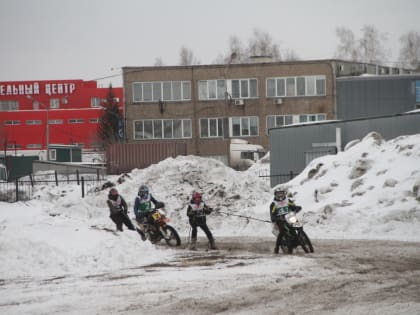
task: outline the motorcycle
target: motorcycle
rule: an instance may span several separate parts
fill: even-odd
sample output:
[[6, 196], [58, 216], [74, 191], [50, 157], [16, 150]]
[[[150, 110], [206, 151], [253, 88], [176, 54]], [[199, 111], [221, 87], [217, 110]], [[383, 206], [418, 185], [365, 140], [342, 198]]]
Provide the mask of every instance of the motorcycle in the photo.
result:
[[[313, 253], [314, 251], [312, 244], [308, 236], [303, 230], [303, 225], [298, 219], [294, 211], [291, 211], [283, 215], [284, 219], [282, 223], [284, 226], [280, 241], [277, 238], [277, 242], [281, 241], [280, 242], [280, 247], [283, 253], [288, 254], [292, 254], [294, 249], [295, 249], [300, 245], [306, 253]], [[280, 237], [278, 224], [274, 224], [273, 229], [273, 234], [278, 237]]]
[[181, 240], [175, 228], [168, 224], [167, 224], [170, 220], [165, 214], [162, 208], [155, 208], [148, 213], [148, 217], [146, 222], [140, 223], [137, 220], [135, 221], [139, 229], [144, 236], [144, 240], [149, 240], [153, 244], [158, 244], [163, 238], [167, 245], [172, 247], [181, 245]]

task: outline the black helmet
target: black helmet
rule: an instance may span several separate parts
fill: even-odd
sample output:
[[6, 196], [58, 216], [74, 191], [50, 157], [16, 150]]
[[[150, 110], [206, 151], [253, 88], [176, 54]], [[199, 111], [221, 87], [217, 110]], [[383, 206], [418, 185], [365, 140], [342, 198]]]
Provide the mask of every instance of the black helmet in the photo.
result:
[[109, 192], [108, 198], [115, 201], [117, 200], [119, 194], [117, 189], [115, 188], [111, 188]]
[[146, 185], [142, 185], [139, 187], [138, 194], [140, 197], [144, 197], [148, 195], [149, 191], [148, 187]]
[[281, 201], [285, 199], [287, 194], [286, 190], [280, 187], [278, 188], [276, 188], [274, 192], [274, 196], [275, 200]]

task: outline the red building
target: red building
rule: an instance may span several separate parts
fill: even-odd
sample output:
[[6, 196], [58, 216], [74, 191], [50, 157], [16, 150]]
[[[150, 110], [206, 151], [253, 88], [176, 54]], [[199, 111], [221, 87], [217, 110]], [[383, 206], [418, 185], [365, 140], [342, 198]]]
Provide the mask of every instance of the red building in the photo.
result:
[[[58, 144], [63, 145], [75, 144], [80, 145], [84, 148], [95, 148], [100, 142], [97, 136], [97, 130], [100, 118], [103, 113], [109, 88], [97, 88], [97, 81], [69, 80], [44, 80], [42, 81], [22, 81], [0, 82], [0, 147], [4, 150], [34, 150], [38, 151], [46, 149], [47, 144], [52, 145]], [[123, 87], [117, 88], [113, 87], [112, 90], [121, 112], [123, 111]]]

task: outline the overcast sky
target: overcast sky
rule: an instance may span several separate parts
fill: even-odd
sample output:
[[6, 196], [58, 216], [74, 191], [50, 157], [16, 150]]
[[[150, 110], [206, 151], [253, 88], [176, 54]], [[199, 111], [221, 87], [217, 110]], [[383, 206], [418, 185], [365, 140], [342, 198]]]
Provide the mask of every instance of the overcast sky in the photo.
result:
[[385, 47], [391, 51], [390, 63], [398, 60], [401, 35], [411, 30], [420, 31], [420, 0], [354, 0], [350, 1], [336, 0], [214, 0], [210, 1], [192, 0], [66, 0], [0, 0], [0, 81], [25, 80], [74, 79], [96, 79], [119, 74], [122, 66], [152, 66], [158, 56], [167, 65], [176, 65], [179, 61], [179, 49], [184, 45], [192, 51], [201, 64], [213, 63], [219, 54], [226, 53], [230, 36], [237, 35], [245, 45], [255, 29], [270, 33], [274, 43], [279, 44], [280, 50], [293, 49], [301, 59], [325, 59], [334, 57], [338, 42], [335, 32], [336, 26], [343, 26], [352, 30], [358, 38], [363, 25], [370, 24], [389, 36]]

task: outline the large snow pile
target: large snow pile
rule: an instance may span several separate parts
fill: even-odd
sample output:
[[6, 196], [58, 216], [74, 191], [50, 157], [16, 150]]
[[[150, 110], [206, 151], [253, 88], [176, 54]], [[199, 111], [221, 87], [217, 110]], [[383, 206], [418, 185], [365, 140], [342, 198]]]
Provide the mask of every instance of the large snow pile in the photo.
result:
[[304, 216], [308, 225], [315, 230], [319, 236], [393, 239], [408, 240], [419, 240], [420, 214], [420, 135], [404, 136], [385, 142], [379, 133], [370, 133], [361, 142], [355, 141], [348, 144], [346, 150], [335, 155], [322, 157], [312, 161], [302, 173], [291, 181], [284, 185], [297, 201], [306, 210]]

